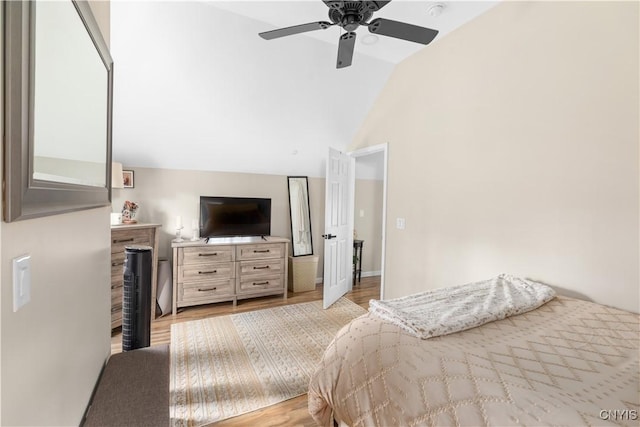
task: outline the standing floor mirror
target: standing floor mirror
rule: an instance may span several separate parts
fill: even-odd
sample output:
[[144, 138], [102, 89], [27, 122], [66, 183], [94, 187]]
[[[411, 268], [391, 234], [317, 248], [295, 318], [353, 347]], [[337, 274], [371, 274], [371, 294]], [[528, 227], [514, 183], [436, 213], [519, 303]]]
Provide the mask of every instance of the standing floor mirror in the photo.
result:
[[295, 257], [309, 255], [313, 255], [311, 224], [309, 202], [308, 180], [306, 176], [288, 176], [288, 184], [292, 242], [292, 255]]

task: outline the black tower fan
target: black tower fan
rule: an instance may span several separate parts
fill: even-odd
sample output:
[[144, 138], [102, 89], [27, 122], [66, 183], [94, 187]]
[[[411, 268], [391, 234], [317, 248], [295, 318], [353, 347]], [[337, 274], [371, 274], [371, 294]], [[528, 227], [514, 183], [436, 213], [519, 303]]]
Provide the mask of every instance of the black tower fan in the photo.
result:
[[122, 341], [123, 352], [149, 346], [150, 342], [151, 308], [151, 287], [152, 265], [152, 248], [147, 246], [126, 246], [125, 250], [123, 302]]

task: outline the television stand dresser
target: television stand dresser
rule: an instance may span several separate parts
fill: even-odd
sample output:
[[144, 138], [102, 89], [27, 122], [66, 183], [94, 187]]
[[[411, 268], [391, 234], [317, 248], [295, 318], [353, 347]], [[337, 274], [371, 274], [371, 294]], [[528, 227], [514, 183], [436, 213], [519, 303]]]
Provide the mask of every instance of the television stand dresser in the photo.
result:
[[239, 237], [235, 238], [211, 238], [208, 243], [203, 239], [192, 241], [172, 242], [173, 258], [173, 315], [177, 314], [177, 309], [182, 307], [228, 301], [232, 301], [235, 307], [237, 300], [270, 295], [283, 294], [283, 298], [287, 299], [287, 273], [288, 239], [276, 237]]

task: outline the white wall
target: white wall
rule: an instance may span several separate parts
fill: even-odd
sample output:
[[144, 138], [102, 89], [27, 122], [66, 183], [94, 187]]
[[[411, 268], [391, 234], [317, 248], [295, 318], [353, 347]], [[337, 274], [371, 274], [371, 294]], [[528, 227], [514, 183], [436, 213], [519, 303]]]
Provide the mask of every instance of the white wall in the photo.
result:
[[[154, 2], [114, 2], [112, 6], [112, 53], [115, 61], [114, 134], [114, 160], [139, 167], [222, 171], [285, 175], [323, 176], [328, 144], [342, 150], [347, 146], [393, 68], [392, 64], [365, 56], [357, 56], [357, 65], [341, 70], [335, 70], [337, 44], [332, 45], [303, 35], [268, 41], [261, 39], [257, 34], [271, 26], [215, 7], [215, 2]], [[281, 7], [282, 2], [256, 2], [256, 7]], [[335, 31], [338, 40], [338, 27], [326, 31]]]
[[[0, 269], [1, 277], [0, 300], [0, 425], [79, 425], [102, 366], [110, 352], [110, 237], [108, 207], [36, 219], [9, 223], [0, 222]], [[11, 259], [25, 254], [31, 254], [32, 277], [31, 302], [14, 314], [12, 308], [12, 276]], [[105, 1], [94, 10], [101, 28], [109, 28], [108, 5]]]
[[[505, 272], [536, 279], [608, 305], [639, 312], [639, 87], [638, 2], [505, 2], [398, 65], [356, 136], [351, 149], [389, 142], [388, 232], [385, 298], [395, 297], [423, 290], [484, 279]], [[406, 230], [395, 229], [397, 217], [406, 218]]]

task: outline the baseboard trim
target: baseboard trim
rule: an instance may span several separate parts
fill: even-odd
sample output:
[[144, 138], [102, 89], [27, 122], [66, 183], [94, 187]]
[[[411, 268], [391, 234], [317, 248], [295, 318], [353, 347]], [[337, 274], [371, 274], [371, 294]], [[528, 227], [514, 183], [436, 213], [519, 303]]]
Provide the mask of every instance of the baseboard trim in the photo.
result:
[[381, 271], [369, 271], [367, 272], [362, 272], [361, 276], [364, 277], [380, 276], [381, 275]]
[[[379, 276], [381, 275], [381, 271], [372, 271], [364, 272], [364, 270], [361, 274], [361, 277], [368, 277]], [[320, 284], [323, 283], [323, 277], [317, 277], [315, 281], [316, 284]]]

